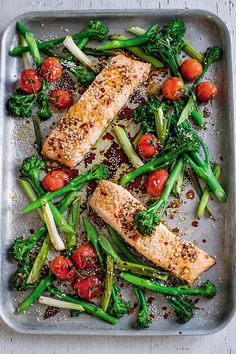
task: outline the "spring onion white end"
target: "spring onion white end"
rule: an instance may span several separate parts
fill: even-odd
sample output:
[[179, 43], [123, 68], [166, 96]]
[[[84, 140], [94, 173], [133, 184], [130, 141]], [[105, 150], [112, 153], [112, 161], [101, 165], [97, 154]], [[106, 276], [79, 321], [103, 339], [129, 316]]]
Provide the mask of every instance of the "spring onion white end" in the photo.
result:
[[[31, 52], [26, 52], [22, 54], [22, 55], [24, 66], [25, 69], [29, 69], [33, 67], [33, 62], [32, 57], [30, 53]], [[20, 43], [21, 47], [27, 47], [28, 45], [23, 35], [21, 33], [20, 38]]]
[[47, 226], [48, 231], [52, 244], [56, 250], [61, 251], [65, 249], [65, 245], [58, 232], [56, 226], [51, 210], [48, 204], [47, 204], [43, 206], [42, 205], [43, 215], [44, 219]]
[[73, 303], [59, 300], [49, 297], [44, 296], [40, 296], [38, 302], [39, 300], [39, 303], [44, 305], [57, 307], [58, 308], [65, 309], [69, 309], [81, 311], [85, 311], [84, 307], [78, 304]]

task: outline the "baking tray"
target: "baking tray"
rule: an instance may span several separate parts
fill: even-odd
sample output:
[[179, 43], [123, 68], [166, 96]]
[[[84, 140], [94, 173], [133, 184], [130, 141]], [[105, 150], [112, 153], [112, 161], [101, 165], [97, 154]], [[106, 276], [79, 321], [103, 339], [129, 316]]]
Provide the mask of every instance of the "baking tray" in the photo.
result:
[[[19, 332], [26, 333], [56, 334], [131, 335], [200, 335], [213, 333], [223, 328], [233, 316], [235, 304], [235, 161], [234, 153], [235, 133], [233, 111], [233, 98], [230, 36], [227, 28], [220, 18], [211, 13], [200, 10], [151, 10], [97, 11], [67, 11], [33, 12], [22, 15], [15, 19], [7, 26], [2, 39], [1, 70], [2, 87], [1, 98], [0, 154], [1, 172], [0, 176], [1, 190], [1, 266], [0, 309], [2, 318], [10, 327]], [[217, 265], [201, 276], [202, 280], [210, 279], [215, 282], [218, 290], [217, 295], [212, 301], [202, 300], [198, 303], [199, 309], [198, 314], [191, 321], [184, 325], [175, 324], [170, 314], [168, 319], [159, 318], [163, 313], [163, 300], [157, 297], [156, 305], [160, 314], [147, 330], [137, 330], [134, 325], [134, 316], [125, 316], [116, 326], [112, 326], [88, 315], [82, 315], [77, 318], [69, 318], [60, 313], [59, 317], [43, 320], [38, 306], [31, 307], [29, 315], [19, 315], [15, 313], [15, 306], [25, 294], [17, 295], [10, 287], [10, 278], [15, 269], [15, 265], [9, 258], [8, 254], [9, 248], [14, 238], [19, 235], [27, 235], [34, 219], [38, 222], [36, 214], [28, 216], [20, 216], [19, 211], [26, 201], [18, 189], [16, 182], [22, 159], [29, 154], [30, 148], [34, 153], [32, 127], [24, 120], [19, 120], [9, 117], [5, 107], [6, 98], [11, 94], [20, 71], [21, 60], [8, 56], [8, 50], [17, 44], [17, 35], [15, 29], [15, 20], [20, 20], [39, 37], [52, 35], [63, 36], [67, 31], [74, 33], [83, 28], [89, 18], [102, 18], [109, 26], [111, 33], [123, 33], [122, 29], [131, 26], [138, 26], [147, 28], [154, 23], [162, 23], [178, 17], [185, 19], [187, 30], [186, 38], [195, 46], [203, 51], [209, 46], [218, 45], [223, 49], [224, 55], [222, 60], [217, 63], [207, 75], [208, 79], [213, 78], [220, 90], [219, 95], [210, 108], [211, 116], [207, 121], [208, 131], [203, 133], [208, 143], [210, 152], [214, 159], [219, 160], [223, 155], [223, 169], [222, 182], [229, 192], [228, 202], [224, 205], [213, 202], [213, 207], [218, 218], [217, 223], [206, 217], [199, 221], [199, 228], [192, 227], [191, 223], [195, 218], [196, 200], [184, 202], [181, 211], [183, 216], [173, 220], [172, 227], [178, 225], [183, 231], [184, 237], [195, 242], [201, 247], [217, 258]], [[187, 185], [184, 192], [191, 188]], [[29, 135], [31, 140], [29, 146]]]

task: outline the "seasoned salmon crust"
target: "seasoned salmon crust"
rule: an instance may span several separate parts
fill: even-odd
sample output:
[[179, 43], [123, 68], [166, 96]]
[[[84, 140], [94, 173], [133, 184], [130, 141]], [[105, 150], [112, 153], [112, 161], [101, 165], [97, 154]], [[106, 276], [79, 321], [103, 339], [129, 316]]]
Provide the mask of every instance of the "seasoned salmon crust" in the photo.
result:
[[85, 156], [93, 146], [106, 128], [127, 101], [137, 87], [147, 76], [150, 70], [150, 64], [140, 62], [121, 54], [112, 58], [108, 64], [98, 75], [94, 81], [80, 98], [67, 112], [61, 119], [55, 128], [51, 132], [44, 144], [42, 152], [44, 156], [63, 163], [70, 167], [75, 167]]
[[134, 221], [134, 217], [138, 211], [143, 210], [144, 206], [128, 191], [122, 187], [116, 184], [106, 180], [101, 180], [98, 185], [88, 203], [93, 209], [104, 221], [115, 229], [123, 238], [127, 243], [136, 248], [138, 252], [160, 267], [172, 273], [186, 282], [191, 285], [201, 273], [207, 270], [215, 264], [215, 260], [192, 243], [181, 238], [172, 232], [162, 223], [156, 228], [150, 237], [141, 235], [137, 229]]

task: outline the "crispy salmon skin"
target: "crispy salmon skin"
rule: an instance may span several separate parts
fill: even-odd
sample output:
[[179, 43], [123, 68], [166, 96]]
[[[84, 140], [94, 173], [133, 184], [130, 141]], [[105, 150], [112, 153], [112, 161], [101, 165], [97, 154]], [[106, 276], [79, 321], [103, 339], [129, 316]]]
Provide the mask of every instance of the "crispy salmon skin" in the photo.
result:
[[136, 228], [134, 220], [136, 213], [145, 207], [128, 191], [122, 187], [116, 184], [106, 180], [101, 180], [98, 185], [88, 203], [93, 209], [104, 221], [115, 229], [124, 239], [128, 243], [135, 248], [141, 254], [160, 267], [172, 273], [186, 282], [191, 285], [201, 273], [207, 270], [215, 264], [215, 260], [202, 250], [189, 241], [184, 240], [169, 230], [162, 223], [157, 227], [150, 237], [145, 237], [140, 234]]
[[120, 54], [113, 58], [109, 63], [99, 74], [94, 81], [77, 102], [69, 109], [49, 135], [44, 144], [42, 151], [43, 155], [51, 159], [61, 162], [70, 167], [74, 167], [82, 160], [99, 138], [108, 125], [124, 105], [137, 87], [147, 76], [150, 70], [150, 64], [140, 62]]

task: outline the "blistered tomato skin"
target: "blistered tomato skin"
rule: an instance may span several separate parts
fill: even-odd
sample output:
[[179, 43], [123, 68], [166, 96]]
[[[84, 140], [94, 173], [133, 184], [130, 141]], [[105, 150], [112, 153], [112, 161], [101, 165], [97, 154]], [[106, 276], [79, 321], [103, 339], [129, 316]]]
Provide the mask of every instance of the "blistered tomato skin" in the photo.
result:
[[152, 197], [155, 198], [159, 198], [162, 194], [164, 190], [165, 186], [165, 184], [169, 176], [168, 172], [165, 170], [160, 170], [152, 173], [148, 176], [145, 186], [146, 186], [147, 193]]
[[59, 170], [56, 170], [49, 173], [43, 178], [42, 183], [43, 188], [48, 192], [56, 191], [56, 190], [60, 189], [70, 182], [69, 176], [63, 171]]
[[71, 257], [77, 269], [83, 270], [88, 269], [90, 269], [97, 261], [97, 254], [94, 248], [90, 245], [81, 245], [72, 253]]
[[77, 278], [73, 284], [73, 288], [79, 296], [80, 297], [83, 299], [87, 300], [91, 300], [96, 297], [99, 293], [101, 289], [101, 280], [96, 276], [92, 276], [84, 279], [78, 279]]
[[26, 69], [21, 73], [20, 82], [20, 86], [23, 91], [30, 94], [31, 93], [35, 93], [39, 91], [41, 87], [41, 81], [37, 71], [33, 69]]
[[207, 102], [211, 99], [215, 97], [218, 91], [217, 87], [212, 83], [210, 82], [201, 82], [197, 87], [196, 92], [198, 99], [202, 102]]
[[162, 92], [165, 98], [169, 100], [175, 100], [179, 98], [183, 95], [184, 91], [184, 84], [182, 80], [177, 77], [171, 77], [164, 81], [164, 82], [162, 86]]
[[194, 59], [188, 59], [184, 61], [181, 66], [181, 73], [184, 78], [189, 81], [193, 81], [196, 77], [199, 77], [202, 73], [203, 69], [201, 63]]
[[138, 143], [138, 151], [140, 155], [144, 158], [150, 158], [156, 155], [160, 148], [160, 145], [158, 140], [155, 136], [154, 134], [143, 134], [139, 140]]
[[66, 90], [57, 89], [52, 91], [49, 93], [50, 102], [58, 108], [63, 109], [69, 107], [73, 102], [73, 97], [71, 92]]
[[71, 281], [74, 279], [76, 272], [74, 267], [73, 264], [69, 258], [66, 258], [62, 256], [58, 256], [51, 261], [50, 265], [50, 269], [53, 274], [59, 279], [63, 281]]
[[60, 77], [62, 74], [62, 66], [60, 62], [57, 58], [51, 57], [49, 57], [42, 63], [41, 68], [41, 74], [45, 80], [49, 82], [53, 82], [60, 78]]

